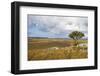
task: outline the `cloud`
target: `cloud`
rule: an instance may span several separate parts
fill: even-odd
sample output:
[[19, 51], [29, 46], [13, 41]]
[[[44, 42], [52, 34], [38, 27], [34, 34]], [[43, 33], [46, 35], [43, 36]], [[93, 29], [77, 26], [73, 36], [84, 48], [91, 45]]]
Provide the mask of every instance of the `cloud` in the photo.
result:
[[[69, 17], [65, 16], [67, 17], [57, 16], [45, 16], [39, 15], [41, 16], [35, 15], [28, 15], [28, 29], [29, 31], [28, 32], [32, 34], [33, 33], [34, 34], [38, 34], [35, 32], [38, 32], [42, 34], [44, 33], [49, 34], [53, 34], [49, 36], [53, 37], [51, 36], [58, 37], [58, 36], [61, 37], [66, 37], [64, 36], [68, 34], [72, 31], [78, 31], [85, 32], [86, 36], [87, 35], [88, 25], [88, 18], [86, 17]], [[45, 35], [48, 36], [50, 35]]]

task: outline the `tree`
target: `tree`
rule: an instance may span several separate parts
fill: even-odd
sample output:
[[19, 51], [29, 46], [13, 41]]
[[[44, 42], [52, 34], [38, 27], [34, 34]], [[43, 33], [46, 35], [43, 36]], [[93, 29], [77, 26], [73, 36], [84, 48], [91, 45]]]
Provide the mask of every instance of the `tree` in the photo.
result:
[[70, 33], [69, 36], [71, 38], [74, 40], [74, 45], [77, 46], [78, 44], [78, 40], [82, 38], [83, 36], [84, 38], [84, 33], [83, 33], [79, 31], [74, 31]]

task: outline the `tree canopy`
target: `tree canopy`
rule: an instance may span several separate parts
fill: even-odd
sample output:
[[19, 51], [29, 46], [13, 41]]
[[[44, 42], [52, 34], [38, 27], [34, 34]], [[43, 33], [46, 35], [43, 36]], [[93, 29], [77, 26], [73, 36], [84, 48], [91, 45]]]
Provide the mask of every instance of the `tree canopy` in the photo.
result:
[[70, 33], [69, 36], [71, 38], [74, 40], [75, 40], [75, 45], [79, 44], [78, 43], [78, 40], [85, 36], [84, 33], [83, 33], [79, 31], [74, 31]]

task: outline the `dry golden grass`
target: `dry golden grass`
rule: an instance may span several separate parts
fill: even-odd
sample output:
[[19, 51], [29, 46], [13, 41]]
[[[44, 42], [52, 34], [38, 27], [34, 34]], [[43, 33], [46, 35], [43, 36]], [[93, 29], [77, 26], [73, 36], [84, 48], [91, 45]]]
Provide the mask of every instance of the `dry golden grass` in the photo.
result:
[[71, 47], [68, 47], [64, 49], [51, 50], [41, 49], [33, 50], [29, 50], [28, 53], [28, 60], [47, 60], [60, 59], [81, 59], [79, 58], [83, 59], [81, 58], [87, 58], [88, 56], [87, 57], [88, 53], [87, 55], [87, 50], [83, 48], [84, 49], [80, 49], [77, 47], [78, 48], [73, 47], [75, 48]]
[[[64, 40], [60, 41], [59, 39], [59, 41], [55, 40], [57, 41], [53, 40], [55, 41], [47, 40], [48, 39], [44, 40], [46, 39], [41, 40], [43, 39], [39, 40], [38, 39], [36, 40], [33, 39], [29, 41], [28, 44], [29, 45], [28, 50], [28, 60], [48, 60], [63, 59], [78, 59], [87, 58], [88, 57], [87, 46], [81, 46], [75, 47], [77, 46], [70, 46], [74, 43], [73, 42], [72, 40], [66, 40], [68, 41]], [[78, 42], [83, 43], [87, 43], [87, 41], [86, 40], [82, 41], [84, 40]], [[53, 48], [53, 49], [51, 48], [56, 46], [58, 48]]]

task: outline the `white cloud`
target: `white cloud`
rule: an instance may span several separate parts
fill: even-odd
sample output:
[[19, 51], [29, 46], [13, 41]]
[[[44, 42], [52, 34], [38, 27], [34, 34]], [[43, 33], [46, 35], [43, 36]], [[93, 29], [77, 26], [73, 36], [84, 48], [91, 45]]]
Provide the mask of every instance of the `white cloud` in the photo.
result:
[[57, 16], [44, 16], [40, 15], [40, 16], [33, 15], [29, 15], [28, 17], [29, 21], [29, 26], [36, 26], [39, 30], [48, 32], [54, 34], [66, 33], [65, 32], [67, 33], [67, 31], [75, 31], [76, 30], [86, 32], [88, 31], [88, 18], [86, 17], [69, 17], [65, 16], [67, 17]]

